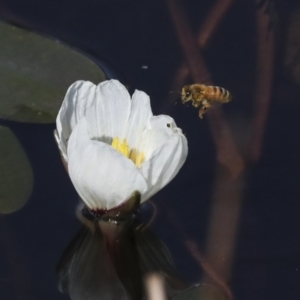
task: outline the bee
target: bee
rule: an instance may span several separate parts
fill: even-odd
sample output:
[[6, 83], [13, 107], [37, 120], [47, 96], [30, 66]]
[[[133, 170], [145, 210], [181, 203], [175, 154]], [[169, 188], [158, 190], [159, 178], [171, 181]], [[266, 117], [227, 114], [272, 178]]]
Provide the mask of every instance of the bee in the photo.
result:
[[210, 86], [202, 84], [193, 84], [191, 85], [187, 85], [182, 88], [181, 94], [182, 104], [192, 100], [192, 105], [197, 108], [200, 107], [199, 112], [199, 117], [202, 119], [207, 110], [211, 107], [213, 101], [214, 102], [226, 103], [231, 101], [232, 97], [229, 91], [221, 87], [215, 86]]

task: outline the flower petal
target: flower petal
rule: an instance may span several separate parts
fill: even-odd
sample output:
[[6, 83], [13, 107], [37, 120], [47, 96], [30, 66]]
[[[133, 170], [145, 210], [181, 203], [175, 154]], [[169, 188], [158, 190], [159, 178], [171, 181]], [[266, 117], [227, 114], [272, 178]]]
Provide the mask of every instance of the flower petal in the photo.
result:
[[170, 182], [177, 174], [180, 169], [184, 163], [186, 159], [188, 152], [187, 140], [183, 134], [174, 134], [171, 138], [166, 141], [163, 145], [155, 150], [152, 154], [150, 159], [145, 161], [141, 166], [140, 170], [143, 175], [146, 179], [148, 183], [148, 190], [146, 194], [142, 195], [141, 203], [148, 199], [157, 192]]
[[138, 191], [143, 195], [147, 190], [147, 183], [133, 162], [114, 149], [109, 145], [99, 141], [91, 140], [88, 135], [87, 121], [83, 117], [71, 134], [68, 147], [69, 169], [69, 175], [77, 191], [88, 207], [92, 209], [110, 209], [120, 205], [131, 196], [134, 191]]
[[159, 148], [168, 140], [175, 135], [182, 135], [181, 129], [177, 128], [173, 118], [165, 115], [160, 115], [158, 116], [152, 116], [148, 122], [146, 128], [142, 134], [139, 142], [138, 149], [145, 154], [145, 160], [148, 160], [153, 154], [155, 150]]
[[62, 153], [65, 160], [67, 161], [67, 142], [69, 138], [72, 131], [80, 119], [85, 115], [86, 109], [92, 105], [94, 99], [93, 98], [95, 88], [94, 84], [88, 81], [78, 81], [71, 85], [67, 92], [56, 120], [57, 132], [56, 140]]
[[91, 138], [103, 141], [110, 144], [112, 138], [117, 138], [122, 139], [126, 138], [126, 129], [130, 112], [131, 103], [130, 96], [126, 88], [117, 80], [111, 80], [100, 83], [97, 87], [94, 92], [95, 101], [93, 107], [87, 111], [86, 115], [87, 117], [89, 131]]
[[164, 115], [153, 116], [149, 121], [140, 141], [139, 150], [143, 152], [145, 156], [145, 160], [142, 164], [140, 169], [142, 174], [147, 179], [149, 189], [145, 195], [142, 195], [142, 202], [146, 200], [162, 188], [174, 178], [183, 164], [186, 158], [188, 150], [187, 145], [187, 141], [180, 128], [177, 127], [174, 121], [171, 117]]
[[132, 148], [136, 148], [143, 131], [145, 128], [150, 118], [153, 116], [150, 104], [150, 100], [149, 96], [145, 93], [141, 91], [136, 90], [132, 96], [131, 105], [131, 109], [128, 124], [126, 136], [127, 136], [127, 141], [128, 145]]

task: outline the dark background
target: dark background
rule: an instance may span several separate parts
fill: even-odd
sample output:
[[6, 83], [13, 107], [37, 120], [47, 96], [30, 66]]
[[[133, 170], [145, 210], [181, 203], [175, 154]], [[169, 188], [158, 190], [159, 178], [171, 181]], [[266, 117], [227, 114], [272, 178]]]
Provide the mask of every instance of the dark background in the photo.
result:
[[[22, 25], [75, 46], [104, 61], [110, 66], [107, 72], [135, 89], [143, 90], [150, 95], [154, 114], [169, 113], [186, 134], [189, 142], [189, 156], [178, 176], [154, 198], [158, 213], [152, 228], [170, 248], [178, 268], [185, 278], [192, 283], [200, 282], [202, 271], [185, 246], [182, 236], [171, 221], [170, 215], [175, 215], [187, 238], [193, 239], [204, 251], [215, 177], [216, 154], [207, 119], [199, 120], [196, 110], [179, 105], [173, 107], [168, 111], [162, 111], [162, 103], [168, 97], [173, 76], [184, 57], [165, 1], [135, 0], [6, 0], [0, 0], [0, 17]], [[297, 5], [297, 1], [275, 1], [278, 18], [276, 25], [276, 50], [272, 99], [264, 137], [263, 152], [257, 164], [250, 168], [247, 173], [230, 285], [236, 299], [300, 299], [300, 244], [299, 240], [300, 224], [299, 218], [300, 210], [300, 141], [299, 137], [300, 121], [300, 88], [285, 77], [282, 63], [285, 53], [287, 25], [288, 17]], [[77, 195], [62, 165], [53, 137], [54, 125], [36, 125], [6, 122], [19, 138], [33, 166], [35, 179], [35, 187], [31, 199], [23, 209], [1, 219], [0, 256], [0, 299], [48, 299], [69, 299], [58, 292], [55, 266], [63, 250], [80, 226], [74, 214], [77, 201]], [[234, 96], [233, 102], [222, 107], [237, 137], [244, 135], [237, 122], [249, 118], [252, 114], [253, 92], [255, 80], [256, 42], [255, 11], [254, 1], [235, 1], [217, 30], [210, 45], [203, 54], [215, 82], [231, 91]], [[183, 6], [195, 35], [215, 1], [184, 0]], [[150, 204], [146, 204], [141, 210], [141, 214], [151, 212]]]

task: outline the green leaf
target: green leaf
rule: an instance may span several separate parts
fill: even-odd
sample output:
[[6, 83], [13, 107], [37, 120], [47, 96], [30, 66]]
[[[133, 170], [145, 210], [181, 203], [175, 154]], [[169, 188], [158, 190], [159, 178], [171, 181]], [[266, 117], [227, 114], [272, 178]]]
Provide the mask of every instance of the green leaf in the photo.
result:
[[5, 119], [22, 122], [39, 123], [50, 123], [55, 122], [56, 116], [69, 86], [77, 80], [89, 80], [96, 84], [106, 79], [102, 70], [92, 61], [83, 55], [64, 45], [57, 41], [46, 38], [32, 32], [4, 23], [0, 23], [0, 93], [0, 118]]
[[175, 297], [171, 298], [173, 300], [228, 300], [228, 298], [223, 295], [218, 289], [212, 286], [206, 285], [202, 284], [204, 285], [193, 286], [177, 294]]
[[24, 206], [30, 197], [33, 187], [33, 173], [27, 157], [21, 145], [12, 131], [8, 128], [0, 126], [0, 214], [7, 214], [18, 210]]

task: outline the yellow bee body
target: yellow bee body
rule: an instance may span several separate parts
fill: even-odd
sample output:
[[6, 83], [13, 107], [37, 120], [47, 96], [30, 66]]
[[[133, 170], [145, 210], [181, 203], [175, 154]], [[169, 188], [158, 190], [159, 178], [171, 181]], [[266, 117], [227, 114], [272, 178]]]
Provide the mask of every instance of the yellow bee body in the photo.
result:
[[232, 97], [229, 91], [221, 87], [215, 86], [210, 86], [202, 84], [194, 84], [190, 85], [187, 85], [182, 88], [181, 95], [182, 103], [186, 102], [191, 101], [194, 107], [200, 107], [199, 112], [199, 117], [203, 119], [203, 115], [211, 106], [212, 102], [216, 102], [225, 103], [231, 101]]

